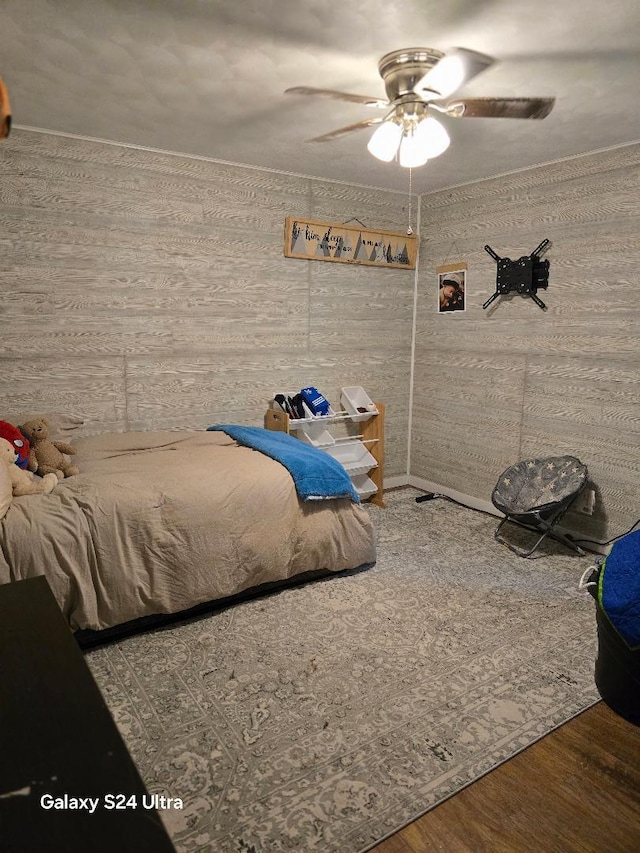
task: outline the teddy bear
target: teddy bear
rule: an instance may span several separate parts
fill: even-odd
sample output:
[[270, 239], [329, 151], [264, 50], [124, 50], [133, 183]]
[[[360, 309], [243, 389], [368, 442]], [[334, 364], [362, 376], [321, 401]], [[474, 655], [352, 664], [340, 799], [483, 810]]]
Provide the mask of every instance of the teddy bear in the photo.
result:
[[79, 469], [70, 462], [63, 454], [74, 455], [77, 451], [72, 445], [58, 441], [50, 441], [49, 436], [49, 424], [45, 418], [35, 418], [18, 426], [19, 430], [30, 443], [30, 469], [34, 461], [38, 464], [35, 472], [42, 476], [53, 472], [59, 480], [79, 473]]
[[42, 478], [35, 475], [31, 472], [20, 468], [14, 464], [18, 457], [15, 449], [11, 443], [4, 438], [0, 438], [0, 456], [9, 469], [13, 496], [20, 496], [34, 494], [49, 494], [58, 483], [58, 477], [53, 473], [47, 474]]

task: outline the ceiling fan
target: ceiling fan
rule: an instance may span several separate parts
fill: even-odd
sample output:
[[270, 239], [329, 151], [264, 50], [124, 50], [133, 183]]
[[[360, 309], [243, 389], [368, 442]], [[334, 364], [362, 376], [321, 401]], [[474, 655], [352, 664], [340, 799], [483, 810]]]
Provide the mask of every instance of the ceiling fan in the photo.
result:
[[397, 50], [386, 54], [379, 61], [378, 70], [384, 82], [387, 98], [383, 99], [327, 89], [299, 86], [286, 89], [285, 94], [316, 95], [389, 110], [386, 115], [363, 120], [307, 141], [326, 142], [351, 132], [379, 124], [366, 147], [378, 159], [389, 162], [397, 155], [401, 166], [416, 167], [443, 153], [451, 143], [447, 131], [432, 113], [438, 113], [455, 118], [497, 118], [542, 119], [549, 114], [555, 102], [554, 98], [530, 97], [517, 98], [463, 97], [447, 101], [461, 86], [495, 63], [493, 58], [478, 52], [462, 48], [456, 48], [446, 53], [434, 49], [421, 47]]

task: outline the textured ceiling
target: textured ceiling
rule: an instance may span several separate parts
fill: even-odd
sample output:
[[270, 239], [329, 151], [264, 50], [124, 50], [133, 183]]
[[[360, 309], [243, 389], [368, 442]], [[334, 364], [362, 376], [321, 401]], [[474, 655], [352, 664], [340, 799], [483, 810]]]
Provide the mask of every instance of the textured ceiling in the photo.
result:
[[413, 172], [413, 191], [425, 192], [585, 152], [639, 140], [640, 4], [636, 0], [440, 0], [119, 0], [0, 0], [0, 72], [11, 94], [14, 126], [46, 129], [350, 182], [407, 191], [408, 175], [399, 165], [377, 162], [365, 149], [371, 130], [360, 131], [325, 144], [308, 144], [304, 140], [370, 116], [371, 109], [356, 104], [284, 95], [284, 89], [298, 84], [385, 96], [376, 65], [383, 54], [402, 47], [423, 46], [444, 50], [458, 45], [490, 54], [499, 61], [458, 93], [479, 96], [556, 96], [556, 107], [544, 121], [443, 118], [453, 142], [446, 153]]

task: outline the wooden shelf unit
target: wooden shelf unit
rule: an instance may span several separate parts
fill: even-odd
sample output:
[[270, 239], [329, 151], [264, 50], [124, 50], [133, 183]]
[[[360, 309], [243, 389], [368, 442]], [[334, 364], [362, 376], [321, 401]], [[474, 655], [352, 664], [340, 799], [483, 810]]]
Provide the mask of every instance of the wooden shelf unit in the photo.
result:
[[[385, 407], [383, 403], [375, 403], [377, 414], [373, 414], [370, 418], [358, 422], [361, 437], [359, 439], [367, 448], [376, 462], [376, 467], [369, 470], [368, 476], [376, 487], [376, 493], [364, 499], [378, 506], [385, 508], [383, 488], [384, 476], [384, 427]], [[294, 434], [306, 425], [314, 425], [325, 424], [329, 426], [333, 423], [352, 420], [348, 412], [339, 412], [331, 416], [301, 419], [293, 419], [285, 412], [280, 409], [269, 408], [264, 417], [264, 425], [266, 429]], [[336, 443], [340, 442], [339, 438]]]

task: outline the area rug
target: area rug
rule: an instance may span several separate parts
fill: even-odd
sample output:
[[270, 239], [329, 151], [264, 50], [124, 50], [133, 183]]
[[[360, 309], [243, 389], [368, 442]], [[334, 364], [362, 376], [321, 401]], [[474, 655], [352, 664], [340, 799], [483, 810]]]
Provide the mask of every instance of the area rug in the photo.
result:
[[361, 853], [598, 700], [593, 678], [596, 631], [592, 598], [577, 588], [580, 577], [592, 558], [573, 555], [554, 544], [546, 545], [539, 560], [523, 560], [493, 540], [495, 519], [440, 499], [416, 505], [413, 488], [388, 493], [388, 508], [369, 507], [379, 536], [377, 565], [295, 587], [89, 652], [86, 658], [150, 792], [181, 800], [183, 808], [162, 810], [162, 817], [179, 853], [274, 853], [278, 851]]

